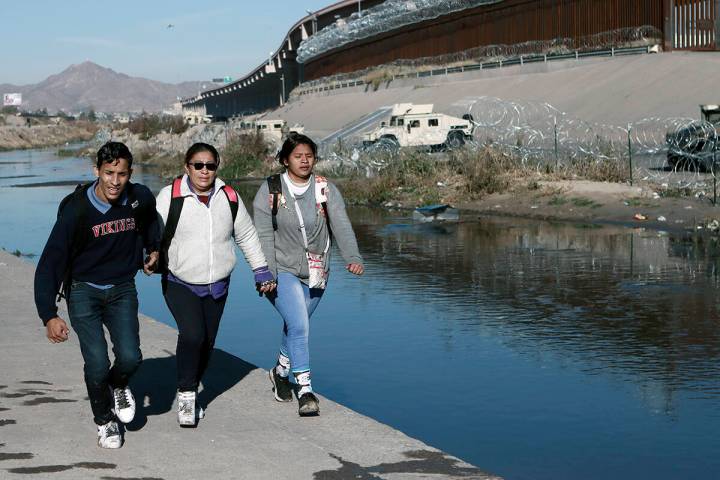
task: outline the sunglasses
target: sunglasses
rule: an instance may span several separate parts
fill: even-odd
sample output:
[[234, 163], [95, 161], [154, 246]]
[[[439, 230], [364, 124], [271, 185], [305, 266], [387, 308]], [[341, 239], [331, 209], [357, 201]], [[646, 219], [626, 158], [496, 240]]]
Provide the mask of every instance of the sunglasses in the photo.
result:
[[188, 163], [188, 165], [192, 165], [196, 171], [199, 171], [203, 169], [203, 168], [207, 168], [208, 171], [213, 171], [217, 170], [219, 164], [215, 163], [208, 163], [196, 162], [194, 163]]

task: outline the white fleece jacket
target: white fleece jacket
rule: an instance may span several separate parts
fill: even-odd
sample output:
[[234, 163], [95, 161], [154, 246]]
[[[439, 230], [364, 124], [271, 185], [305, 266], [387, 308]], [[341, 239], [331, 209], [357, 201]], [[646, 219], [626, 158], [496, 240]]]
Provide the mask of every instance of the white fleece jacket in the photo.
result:
[[[236, 219], [233, 227], [229, 201], [225, 193], [220, 190], [224, 183], [221, 179], [215, 179], [215, 190], [209, 202], [209, 207], [205, 206], [189, 188], [187, 175], [183, 175], [181, 193], [185, 199], [175, 234], [169, 247], [168, 257], [169, 269], [177, 278], [192, 284], [210, 284], [228, 277], [234, 268], [236, 261], [234, 242], [239, 246], [252, 269], [268, 265], [251, 219], [240, 198]], [[166, 223], [170, 206], [172, 185], [168, 185], [161, 190], [157, 197], [156, 208], [162, 220], [162, 226]]]

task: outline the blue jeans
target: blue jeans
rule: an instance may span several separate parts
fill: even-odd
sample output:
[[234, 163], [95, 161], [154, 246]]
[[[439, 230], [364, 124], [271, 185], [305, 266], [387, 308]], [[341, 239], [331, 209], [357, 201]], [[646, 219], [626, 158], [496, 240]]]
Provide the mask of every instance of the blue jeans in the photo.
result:
[[284, 324], [280, 352], [289, 357], [292, 373], [298, 373], [310, 370], [310, 363], [308, 342], [309, 332], [309, 320], [318, 304], [324, 292], [324, 289], [311, 289], [294, 275], [286, 272], [279, 272], [278, 275], [276, 292], [268, 297], [273, 305], [283, 318]]
[[[80, 282], [73, 282], [69, 298], [68, 307], [70, 322], [78, 337], [84, 362], [84, 375], [95, 423], [101, 425], [113, 419], [110, 388], [125, 388], [129, 379], [139, 366], [142, 360], [139, 338], [138, 307], [137, 293], [134, 280], [102, 290]], [[103, 325], [107, 328], [113, 345], [114, 363], [111, 368]]]

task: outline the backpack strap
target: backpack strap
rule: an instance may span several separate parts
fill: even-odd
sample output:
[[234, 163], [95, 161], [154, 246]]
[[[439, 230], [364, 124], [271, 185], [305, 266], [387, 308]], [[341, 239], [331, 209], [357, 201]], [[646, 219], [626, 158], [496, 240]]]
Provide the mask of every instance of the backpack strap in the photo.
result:
[[223, 185], [222, 189], [227, 197], [231, 210], [233, 225], [237, 216], [238, 211], [239, 207], [239, 200], [237, 192], [229, 185]]
[[184, 198], [181, 193], [182, 176], [179, 176], [173, 180], [171, 191], [171, 198], [169, 210], [160, 246], [160, 265], [158, 271], [160, 273], [166, 273], [168, 265], [168, 252], [170, 244], [175, 234], [184, 202]]
[[72, 280], [72, 266], [74, 261], [80, 253], [87, 245], [89, 239], [89, 235], [87, 226], [88, 208], [88, 203], [85, 199], [88, 189], [94, 182], [84, 184], [78, 184], [72, 193], [63, 198], [58, 208], [57, 219], [61, 217], [68, 204], [72, 204], [75, 221], [75, 226], [72, 235], [69, 257], [66, 270], [63, 275], [59, 292], [56, 301], [58, 302], [63, 298], [68, 299]]
[[332, 231], [330, 227], [330, 221], [327, 204], [329, 196], [329, 188], [327, 178], [322, 176], [316, 175], [315, 178], [315, 198], [319, 205], [321, 213], [324, 214], [329, 232], [332, 238]]
[[280, 174], [274, 174], [274, 175], [267, 177], [267, 181], [269, 189], [273, 229], [275, 232], [278, 228], [277, 221], [277, 214], [278, 210], [279, 198], [282, 193], [282, 187], [281, 178]]

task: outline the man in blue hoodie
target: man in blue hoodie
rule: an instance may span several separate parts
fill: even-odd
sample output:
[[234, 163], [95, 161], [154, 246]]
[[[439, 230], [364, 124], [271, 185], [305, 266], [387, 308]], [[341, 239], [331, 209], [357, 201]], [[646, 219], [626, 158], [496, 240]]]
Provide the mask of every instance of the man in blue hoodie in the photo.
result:
[[[146, 186], [130, 183], [133, 157], [126, 145], [118, 142], [108, 142], [98, 150], [95, 169], [96, 181], [78, 188], [61, 203], [56, 221], [36, 269], [34, 288], [36, 305], [39, 315], [46, 327], [47, 337], [52, 344], [67, 341], [69, 331], [67, 323], [59, 316], [55, 298], [63, 285], [59, 298], [66, 297], [70, 322], [78, 337], [84, 361], [84, 377], [98, 433], [98, 445], [103, 448], [118, 448], [122, 446], [122, 434], [118, 422], [129, 423], [135, 416], [135, 401], [127, 383], [142, 361], [139, 338], [138, 301], [134, 278], [140, 267], [149, 275], [156, 267], [160, 239], [154, 197]], [[114, 363], [111, 368], [103, 326], [108, 330], [113, 345]], [[143, 261], [143, 249], [148, 256]]]

